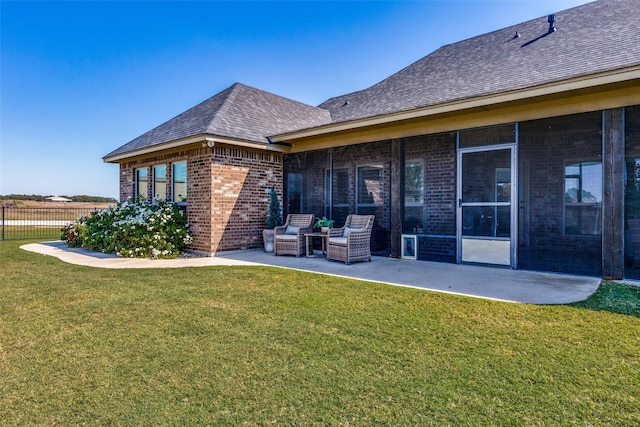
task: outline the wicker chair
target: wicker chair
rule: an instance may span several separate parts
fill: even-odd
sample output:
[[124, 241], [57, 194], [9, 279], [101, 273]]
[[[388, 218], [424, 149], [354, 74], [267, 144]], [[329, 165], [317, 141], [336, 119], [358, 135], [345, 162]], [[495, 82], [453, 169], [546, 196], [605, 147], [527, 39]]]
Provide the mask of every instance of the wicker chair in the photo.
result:
[[331, 259], [341, 261], [349, 264], [354, 261], [371, 261], [370, 242], [374, 219], [374, 215], [349, 215], [346, 220], [344, 227], [331, 229], [329, 231], [327, 246], [327, 260]]
[[304, 234], [313, 232], [313, 228], [314, 214], [289, 214], [283, 226], [275, 227], [274, 232], [274, 255], [294, 255], [299, 258], [304, 252], [306, 240]]

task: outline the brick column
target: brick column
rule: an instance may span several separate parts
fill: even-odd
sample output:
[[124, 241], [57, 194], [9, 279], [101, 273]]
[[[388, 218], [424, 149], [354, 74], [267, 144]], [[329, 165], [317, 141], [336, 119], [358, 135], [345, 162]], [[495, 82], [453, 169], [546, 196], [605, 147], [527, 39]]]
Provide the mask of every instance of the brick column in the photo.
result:
[[186, 207], [189, 225], [189, 233], [193, 237], [193, 241], [189, 248], [196, 251], [210, 254], [215, 252], [212, 247], [212, 178], [211, 149], [207, 147], [190, 151], [187, 162], [187, 203]]
[[121, 163], [119, 166], [119, 174], [120, 202], [125, 202], [134, 195], [134, 169], [131, 165], [131, 163]]

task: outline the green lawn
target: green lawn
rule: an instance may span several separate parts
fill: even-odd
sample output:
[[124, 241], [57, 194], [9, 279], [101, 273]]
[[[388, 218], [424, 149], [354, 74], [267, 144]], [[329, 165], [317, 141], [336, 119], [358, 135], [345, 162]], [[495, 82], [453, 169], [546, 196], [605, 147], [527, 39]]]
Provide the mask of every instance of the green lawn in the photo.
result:
[[7, 240], [29, 239], [52, 240], [60, 239], [62, 232], [62, 226], [55, 226], [13, 225], [5, 225], [2, 230], [4, 239]]
[[640, 316], [574, 307], [509, 304], [266, 267], [218, 267], [153, 270], [105, 270], [68, 265], [53, 258], [18, 250], [19, 242], [1, 242], [0, 251], [0, 425], [223, 425], [442, 426], [536, 425], [623, 426], [640, 425]]

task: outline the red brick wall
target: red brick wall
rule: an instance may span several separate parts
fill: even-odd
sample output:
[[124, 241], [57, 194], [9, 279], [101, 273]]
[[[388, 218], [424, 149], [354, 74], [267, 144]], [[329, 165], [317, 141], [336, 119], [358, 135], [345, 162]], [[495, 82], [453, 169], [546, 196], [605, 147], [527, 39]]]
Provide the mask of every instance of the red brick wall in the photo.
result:
[[269, 190], [274, 186], [282, 204], [282, 168], [283, 158], [282, 154], [252, 150], [217, 144], [212, 150], [212, 167], [211, 171], [212, 189], [212, 233], [211, 252], [241, 249], [254, 248], [262, 246], [262, 230], [265, 228], [269, 202]]
[[211, 249], [211, 235], [212, 223], [215, 219], [212, 217], [211, 202], [212, 195], [211, 186], [211, 155], [210, 148], [206, 147], [189, 151], [187, 161], [187, 203], [186, 207], [189, 225], [189, 232], [193, 239], [191, 249], [206, 253], [214, 253]]
[[212, 148], [208, 147], [191, 149], [169, 154], [159, 155], [120, 164], [120, 200], [124, 201], [134, 195], [135, 187], [135, 168], [149, 167], [149, 187], [151, 188], [151, 166], [162, 164], [167, 164], [167, 198], [171, 200], [172, 162], [187, 161], [187, 204], [186, 209], [189, 220], [190, 232], [194, 240], [189, 249], [211, 254], [221, 251], [262, 247], [262, 231], [265, 227], [269, 201], [269, 189], [274, 186], [282, 202], [282, 154], [222, 145], [217, 145]]
[[135, 186], [134, 174], [135, 168], [129, 163], [124, 164], [120, 164], [120, 202], [123, 202], [134, 196]]

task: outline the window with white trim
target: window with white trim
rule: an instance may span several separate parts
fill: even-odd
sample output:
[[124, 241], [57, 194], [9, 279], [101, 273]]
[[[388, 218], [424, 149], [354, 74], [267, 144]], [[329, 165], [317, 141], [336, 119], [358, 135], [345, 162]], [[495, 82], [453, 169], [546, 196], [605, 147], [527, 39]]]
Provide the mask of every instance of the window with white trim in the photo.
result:
[[166, 165], [158, 165], [153, 167], [153, 200], [166, 200], [167, 194]]
[[186, 161], [179, 162], [173, 163], [172, 168], [172, 202], [179, 204], [185, 204], [187, 200], [187, 165]]
[[148, 168], [139, 168], [135, 170], [135, 194], [136, 198], [139, 197], [144, 198], [142, 199], [147, 200], [148, 194]]

